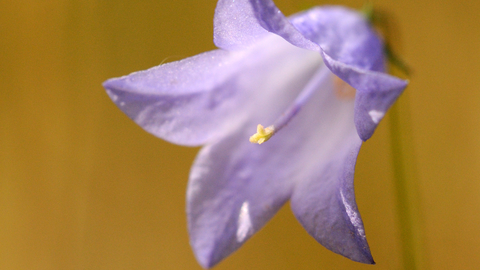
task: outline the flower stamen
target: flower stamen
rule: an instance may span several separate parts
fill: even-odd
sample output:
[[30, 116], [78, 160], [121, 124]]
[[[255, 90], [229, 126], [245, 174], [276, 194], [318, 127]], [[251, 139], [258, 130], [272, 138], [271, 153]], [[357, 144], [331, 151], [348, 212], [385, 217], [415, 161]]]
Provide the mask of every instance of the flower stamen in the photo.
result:
[[331, 74], [330, 70], [324, 65], [318, 69], [318, 70], [309, 81], [305, 87], [300, 93], [295, 100], [279, 118], [271, 125], [264, 129], [262, 125], [259, 124], [257, 127], [257, 133], [250, 137], [250, 142], [255, 143], [261, 144], [266, 141], [270, 139], [273, 135], [289, 123], [293, 118], [307, 102], [316, 90], [320, 89], [320, 86]]
[[275, 129], [273, 125], [266, 128], [259, 124], [257, 127], [257, 133], [251, 136], [249, 140], [250, 140], [251, 143], [256, 143], [261, 144], [270, 139], [273, 135], [275, 131]]

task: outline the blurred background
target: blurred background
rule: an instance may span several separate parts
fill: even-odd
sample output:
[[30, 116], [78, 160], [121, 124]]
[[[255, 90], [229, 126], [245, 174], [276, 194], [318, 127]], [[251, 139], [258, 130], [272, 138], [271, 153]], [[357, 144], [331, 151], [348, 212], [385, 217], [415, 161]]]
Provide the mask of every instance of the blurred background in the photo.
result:
[[[212, 20], [216, 1], [180, 0], [176, 1], [144, 0], [7, 0], [0, 4], [0, 269], [200, 269], [189, 246], [185, 212], [185, 193], [189, 169], [198, 149], [172, 145], [148, 134], [130, 120], [110, 101], [101, 85], [107, 78], [119, 76], [214, 49]], [[411, 182], [418, 187], [417, 205], [423, 221], [417, 228], [423, 231], [425, 269], [477, 269], [480, 265], [480, 90], [480, 1], [427, 0], [423, 1], [404, 0], [398, 1], [376, 0], [374, 6], [388, 12], [397, 24], [392, 46], [415, 68], [410, 85], [396, 107], [402, 128], [394, 137], [406, 157]], [[237, 252], [219, 264], [216, 269], [402, 269], [401, 241], [394, 185], [393, 156], [389, 114], [360, 152], [356, 170], [356, 194], [371, 249], [377, 264], [372, 266], [352, 262], [323, 248], [306, 233], [295, 219], [288, 206], [284, 207], [272, 221]], [[341, 4], [360, 9], [365, 0], [314, 1], [310, 0], [275, 0], [276, 4], [287, 15], [317, 4]]]

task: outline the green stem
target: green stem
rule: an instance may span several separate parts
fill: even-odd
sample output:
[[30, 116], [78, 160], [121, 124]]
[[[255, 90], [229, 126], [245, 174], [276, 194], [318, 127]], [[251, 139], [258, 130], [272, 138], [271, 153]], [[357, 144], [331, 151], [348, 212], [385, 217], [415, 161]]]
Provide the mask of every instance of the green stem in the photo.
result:
[[[411, 125], [408, 102], [408, 89], [390, 110], [389, 115], [391, 145], [394, 173], [394, 183], [396, 198], [401, 244], [401, 248], [403, 259], [403, 268], [407, 270], [427, 269], [426, 261], [424, 257], [422, 233], [423, 225], [421, 211], [420, 195], [417, 183], [413, 145], [413, 137], [411, 133]], [[384, 52], [391, 68], [394, 67], [408, 77], [412, 71], [402, 58], [393, 51], [391, 47], [390, 38], [392, 31], [398, 30], [392, 16], [386, 12], [374, 9], [371, 2], [365, 5], [363, 9], [364, 16], [373, 25], [379, 27], [382, 31], [385, 44]]]
[[422, 232], [423, 225], [421, 211], [421, 206], [418, 186], [417, 181], [412, 141], [412, 137], [410, 131], [411, 123], [409, 117], [409, 113], [407, 101], [408, 96], [404, 93], [397, 103], [391, 108], [389, 113], [390, 121], [391, 144], [393, 161], [395, 190], [396, 194], [398, 217], [401, 240], [401, 247], [403, 258], [403, 268], [408, 270], [427, 269], [426, 263], [424, 258]]

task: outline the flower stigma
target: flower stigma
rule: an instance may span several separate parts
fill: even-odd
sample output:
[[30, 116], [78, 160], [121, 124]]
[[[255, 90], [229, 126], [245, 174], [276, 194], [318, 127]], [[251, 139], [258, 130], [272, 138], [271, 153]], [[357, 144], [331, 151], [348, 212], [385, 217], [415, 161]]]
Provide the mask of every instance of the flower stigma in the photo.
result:
[[256, 133], [250, 137], [249, 141], [252, 143], [256, 143], [261, 144], [265, 142], [270, 139], [273, 135], [275, 131], [275, 129], [273, 125], [266, 128], [259, 124], [257, 127], [257, 133]]

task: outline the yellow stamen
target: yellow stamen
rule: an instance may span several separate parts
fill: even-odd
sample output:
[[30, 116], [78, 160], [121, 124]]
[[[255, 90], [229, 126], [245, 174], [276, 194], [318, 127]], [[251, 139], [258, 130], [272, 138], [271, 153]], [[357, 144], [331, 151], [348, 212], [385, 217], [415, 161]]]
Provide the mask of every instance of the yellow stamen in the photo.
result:
[[261, 144], [270, 139], [274, 133], [274, 126], [270, 126], [266, 128], [259, 124], [257, 127], [257, 133], [251, 136], [249, 140], [252, 143], [256, 143]]
[[[261, 144], [265, 142], [271, 138], [274, 134], [278, 132], [288, 124], [297, 114], [301, 109], [310, 99], [314, 93], [318, 90], [322, 88], [323, 82], [328, 79], [332, 79], [330, 70], [325, 66], [321, 67], [323, 68], [319, 68], [300, 92], [291, 105], [282, 113], [280, 117], [275, 120], [273, 124], [265, 128], [261, 125], [257, 125], [257, 133], [250, 137], [250, 143], [256, 143]], [[342, 82], [339, 78], [337, 79]]]

